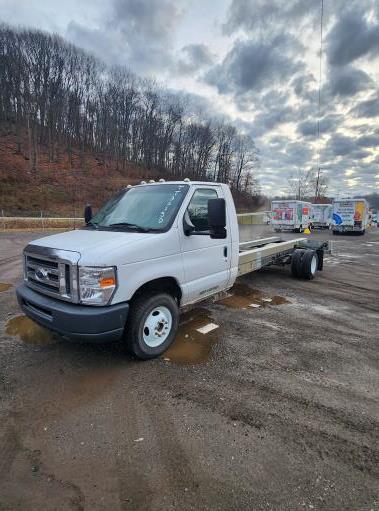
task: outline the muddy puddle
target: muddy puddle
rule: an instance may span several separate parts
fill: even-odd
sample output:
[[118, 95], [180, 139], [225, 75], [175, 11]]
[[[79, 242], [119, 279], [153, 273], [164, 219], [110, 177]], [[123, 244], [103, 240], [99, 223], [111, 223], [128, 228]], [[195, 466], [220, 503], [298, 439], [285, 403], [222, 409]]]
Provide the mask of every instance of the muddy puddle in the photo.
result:
[[0, 283], [0, 292], [3, 292], [8, 290], [13, 287], [12, 284], [4, 283]]
[[271, 306], [275, 306], [291, 302], [285, 298], [280, 296], [265, 296], [260, 290], [252, 288], [245, 284], [236, 283], [230, 291], [230, 295], [216, 303], [221, 304], [231, 308], [244, 309], [257, 309]]
[[208, 310], [197, 308], [183, 314], [181, 318], [175, 341], [165, 353], [163, 357], [164, 360], [181, 364], [198, 364], [206, 362], [209, 358], [212, 352], [213, 347], [218, 340], [221, 334], [221, 328], [212, 317]]
[[25, 343], [36, 345], [47, 345], [56, 342], [57, 338], [53, 333], [37, 324], [26, 316], [17, 316], [9, 319], [6, 325], [5, 332], [6, 334], [17, 337]]

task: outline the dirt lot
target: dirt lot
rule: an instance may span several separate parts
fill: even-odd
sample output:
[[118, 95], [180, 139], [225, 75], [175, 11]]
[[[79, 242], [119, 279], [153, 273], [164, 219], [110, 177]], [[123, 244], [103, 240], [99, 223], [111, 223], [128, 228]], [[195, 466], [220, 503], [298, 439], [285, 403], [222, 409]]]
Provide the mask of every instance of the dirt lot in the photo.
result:
[[[240, 280], [233, 297], [221, 303], [207, 303], [185, 317], [176, 344], [164, 359], [142, 363], [128, 359], [120, 345], [88, 346], [60, 341], [20, 320], [13, 287], [21, 280], [20, 252], [25, 244], [41, 233], [0, 233], [0, 283], [13, 285], [1, 287], [0, 298], [0, 377], [1, 395], [0, 446], [0, 510], [163, 510], [170, 509], [219, 510], [379, 510], [379, 229], [372, 229], [363, 237], [333, 236], [334, 256], [328, 256], [324, 270], [312, 283], [292, 279], [287, 268], [266, 269]], [[220, 327], [208, 336], [195, 335], [193, 326], [210, 319]], [[333, 237], [326, 232], [314, 235], [321, 238]]]

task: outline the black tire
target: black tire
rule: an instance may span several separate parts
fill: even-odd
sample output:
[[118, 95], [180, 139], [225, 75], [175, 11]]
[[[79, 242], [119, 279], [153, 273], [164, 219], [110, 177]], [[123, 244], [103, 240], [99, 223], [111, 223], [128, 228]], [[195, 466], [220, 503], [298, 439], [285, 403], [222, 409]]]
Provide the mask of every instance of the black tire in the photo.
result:
[[[315, 276], [319, 265], [317, 252], [313, 250], [306, 250], [301, 260], [301, 266], [299, 274], [300, 278], [308, 280], [312, 280]], [[314, 260], [315, 257], [315, 262]]]
[[334, 235], [338, 235], [339, 233], [339, 231], [332, 230], [332, 234]]
[[300, 278], [301, 266], [302, 258], [306, 250], [302, 249], [295, 249], [292, 255], [291, 262], [291, 269], [292, 275], [296, 278]]
[[[174, 341], [179, 321], [179, 309], [176, 300], [170, 295], [165, 293], [161, 293], [150, 296], [143, 295], [137, 299], [132, 303], [126, 327], [125, 335], [128, 350], [131, 355], [139, 359], [144, 360], [152, 359], [158, 357], [163, 354]], [[168, 309], [171, 314], [172, 322], [170, 331], [166, 339], [159, 345], [155, 347], [151, 347], [145, 342], [143, 331], [146, 320], [152, 311], [158, 307], [163, 307]]]
[[324, 254], [323, 250], [319, 250], [317, 251], [318, 259], [318, 265], [317, 269], [318, 271], [322, 271], [323, 270], [324, 258]]

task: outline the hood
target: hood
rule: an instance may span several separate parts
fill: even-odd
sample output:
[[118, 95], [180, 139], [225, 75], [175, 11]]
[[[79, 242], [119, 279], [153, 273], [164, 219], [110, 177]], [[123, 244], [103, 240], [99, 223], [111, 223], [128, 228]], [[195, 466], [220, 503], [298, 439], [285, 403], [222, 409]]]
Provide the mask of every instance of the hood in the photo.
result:
[[107, 265], [124, 264], [170, 255], [173, 249], [173, 244], [165, 242], [175, 228], [169, 231], [164, 233], [148, 233], [84, 230], [78, 230], [66, 232], [49, 236], [32, 241], [29, 245], [34, 245], [77, 252], [81, 255], [79, 264], [100, 266]]

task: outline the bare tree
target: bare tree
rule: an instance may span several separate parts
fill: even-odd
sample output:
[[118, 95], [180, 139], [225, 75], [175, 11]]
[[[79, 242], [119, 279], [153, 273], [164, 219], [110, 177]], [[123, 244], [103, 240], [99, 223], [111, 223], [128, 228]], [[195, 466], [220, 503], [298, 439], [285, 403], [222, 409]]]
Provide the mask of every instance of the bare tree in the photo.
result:
[[253, 180], [250, 178], [246, 181], [247, 176], [251, 175], [254, 168], [258, 161], [258, 154], [254, 143], [251, 137], [247, 135], [237, 135], [235, 142], [235, 167], [233, 179], [236, 189], [240, 190], [242, 186], [246, 190], [246, 184]]
[[312, 169], [308, 170], [298, 168], [296, 172], [293, 173], [289, 176], [288, 181], [289, 193], [297, 200], [302, 200], [309, 196], [312, 189], [312, 185], [314, 181], [314, 175]]
[[325, 197], [328, 187], [328, 180], [326, 176], [322, 171], [321, 169], [313, 176], [312, 181], [312, 187], [315, 191], [314, 192], [314, 201], [317, 203], [318, 200], [324, 197]]

